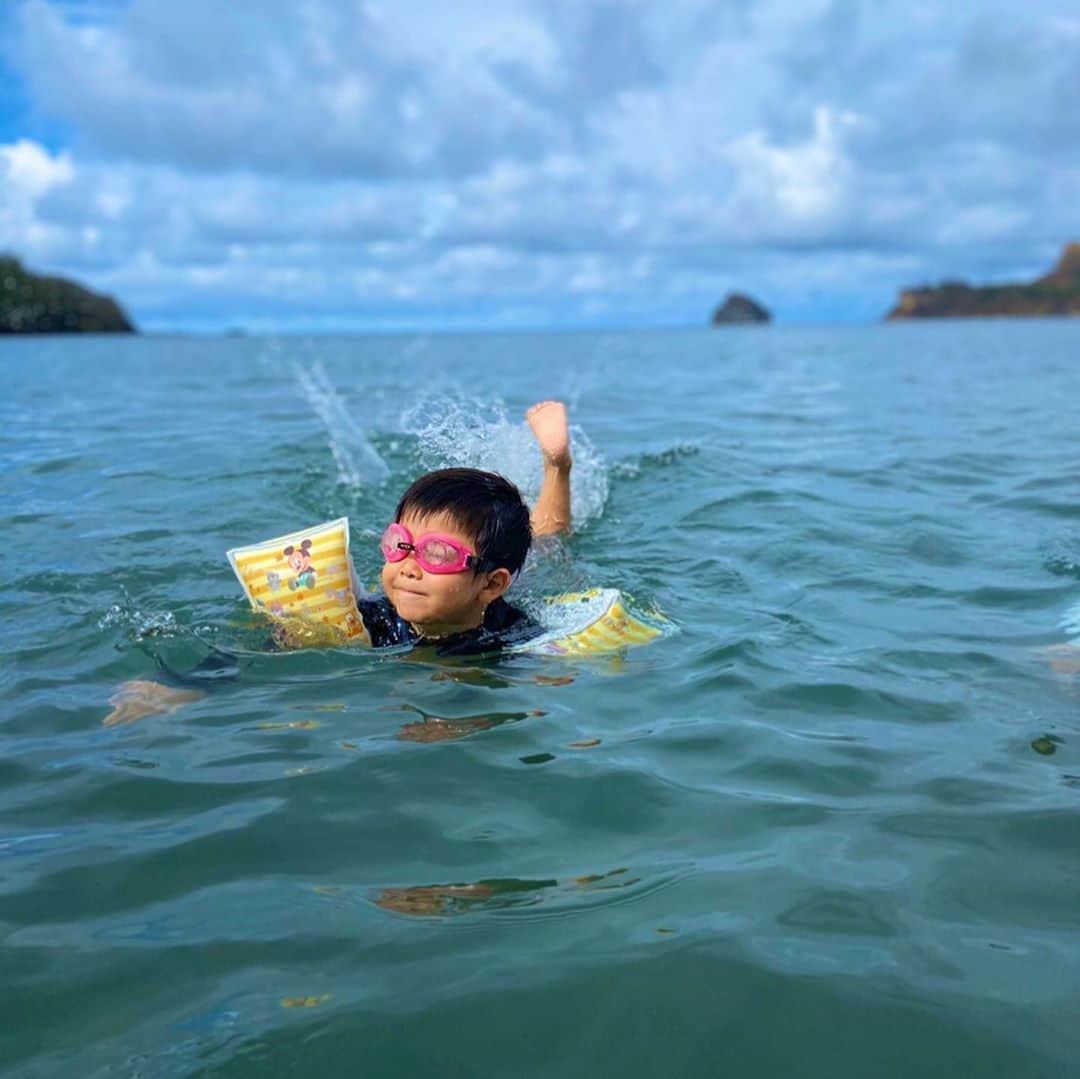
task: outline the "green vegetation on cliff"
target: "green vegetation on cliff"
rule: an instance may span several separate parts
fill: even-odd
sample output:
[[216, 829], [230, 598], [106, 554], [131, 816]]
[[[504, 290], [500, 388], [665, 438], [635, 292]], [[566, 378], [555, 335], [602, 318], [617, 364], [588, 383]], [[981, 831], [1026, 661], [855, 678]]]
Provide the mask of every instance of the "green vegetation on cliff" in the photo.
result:
[[132, 333], [135, 328], [119, 305], [109, 297], [96, 294], [75, 283], [62, 278], [39, 276], [27, 271], [16, 258], [0, 255], [0, 334], [22, 333], [115, 332]]
[[1052, 272], [1030, 283], [993, 286], [972, 286], [958, 282], [947, 282], [935, 287], [924, 287], [902, 291], [898, 304], [885, 317], [892, 319], [947, 317], [985, 317], [996, 316], [1015, 317], [1080, 315], [1080, 243], [1071, 243], [1066, 246], [1056, 267]]

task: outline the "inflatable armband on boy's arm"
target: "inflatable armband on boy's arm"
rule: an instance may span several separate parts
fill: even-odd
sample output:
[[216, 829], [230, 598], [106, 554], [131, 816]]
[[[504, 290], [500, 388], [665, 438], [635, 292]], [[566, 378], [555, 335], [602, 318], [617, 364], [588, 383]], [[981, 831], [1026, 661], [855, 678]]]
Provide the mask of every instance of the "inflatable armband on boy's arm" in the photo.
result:
[[621, 652], [629, 647], [647, 644], [671, 630], [671, 623], [656, 611], [647, 615], [631, 610], [618, 589], [593, 589], [585, 592], [569, 593], [546, 599], [547, 607], [541, 619], [546, 632], [518, 646], [516, 651], [581, 657], [598, 656]]
[[358, 610], [349, 551], [348, 518], [342, 518], [265, 541], [228, 551], [227, 557], [253, 608], [274, 618], [279, 624], [284, 642], [293, 647], [305, 645], [329, 645], [346, 642], [370, 644], [370, 639]]

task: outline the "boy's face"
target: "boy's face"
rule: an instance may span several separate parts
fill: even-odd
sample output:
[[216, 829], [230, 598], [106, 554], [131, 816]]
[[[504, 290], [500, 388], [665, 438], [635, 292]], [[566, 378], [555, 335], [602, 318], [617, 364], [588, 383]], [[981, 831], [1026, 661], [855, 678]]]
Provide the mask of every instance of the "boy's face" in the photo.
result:
[[[507, 569], [501, 569], [477, 574], [468, 569], [458, 573], [436, 574], [426, 572], [418, 565], [414, 553], [410, 552], [402, 561], [385, 563], [382, 572], [382, 584], [386, 595], [400, 616], [426, 636], [439, 636], [480, 626], [487, 605], [507, 588], [512, 577]], [[407, 514], [400, 521], [417, 539], [431, 531], [449, 536], [475, 553], [476, 545], [474, 537], [464, 534], [453, 518], [445, 514], [418, 516]]]

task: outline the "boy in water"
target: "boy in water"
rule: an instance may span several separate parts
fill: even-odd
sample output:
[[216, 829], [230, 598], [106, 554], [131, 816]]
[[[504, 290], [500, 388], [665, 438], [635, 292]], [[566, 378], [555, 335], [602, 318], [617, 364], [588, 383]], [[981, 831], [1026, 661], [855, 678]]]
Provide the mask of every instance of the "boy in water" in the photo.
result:
[[403, 495], [380, 543], [386, 561], [381, 576], [385, 595], [377, 600], [361, 600], [359, 610], [374, 647], [402, 644], [434, 644], [439, 655], [491, 651], [510, 641], [520, 641], [539, 632], [539, 627], [502, 598], [523, 563], [533, 537], [567, 531], [570, 524], [570, 450], [565, 406], [548, 400], [532, 407], [526, 415], [544, 455], [544, 479], [541, 492], [531, 515], [516, 487], [498, 474], [463, 468], [442, 469], [419, 478]]
[[[569, 531], [571, 520], [570, 475], [572, 464], [566, 408], [560, 401], [543, 401], [531, 407], [525, 415], [545, 459], [542, 488], [531, 515], [515, 485], [496, 474], [472, 469], [444, 469], [422, 476], [404, 493], [380, 543], [386, 561], [382, 570], [383, 598], [359, 601], [360, 613], [374, 648], [403, 644], [433, 645], [439, 655], [489, 652], [540, 633], [540, 626], [502, 598], [525, 559], [532, 538]], [[103, 723], [112, 726], [155, 714], [170, 713], [202, 694], [145, 680], [124, 683], [110, 701], [115, 707]]]

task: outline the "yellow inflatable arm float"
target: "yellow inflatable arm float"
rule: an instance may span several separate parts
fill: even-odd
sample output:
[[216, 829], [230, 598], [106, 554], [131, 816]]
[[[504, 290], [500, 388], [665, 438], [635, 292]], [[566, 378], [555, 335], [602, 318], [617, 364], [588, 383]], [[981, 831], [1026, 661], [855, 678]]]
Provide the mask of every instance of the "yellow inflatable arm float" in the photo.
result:
[[538, 619], [547, 629], [542, 635], [527, 641], [512, 651], [572, 656], [594, 656], [615, 653], [629, 647], [647, 644], [664, 634], [670, 623], [656, 612], [646, 617], [630, 609], [619, 590], [610, 588], [553, 596], [545, 600], [546, 609]]
[[227, 557], [253, 608], [285, 623], [287, 640], [299, 644], [337, 643], [361, 640], [370, 645], [370, 639], [360, 617], [353, 587], [347, 517], [227, 552]]

